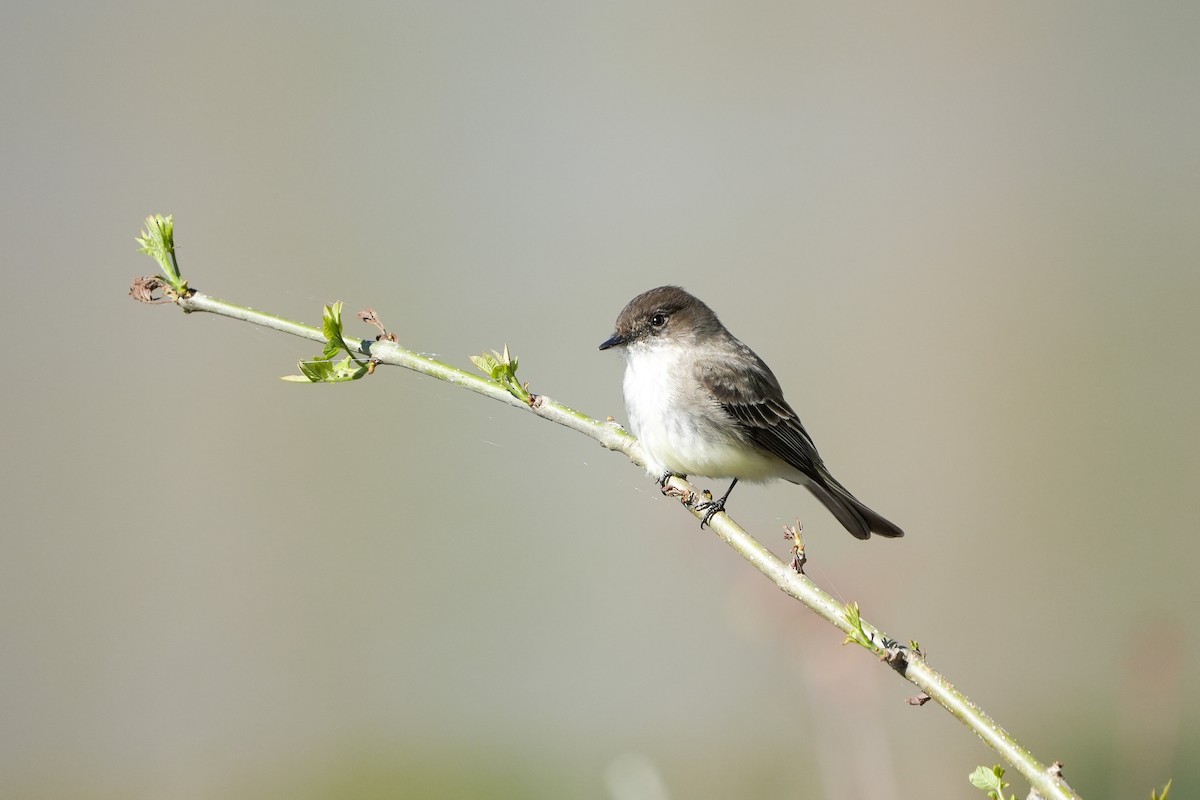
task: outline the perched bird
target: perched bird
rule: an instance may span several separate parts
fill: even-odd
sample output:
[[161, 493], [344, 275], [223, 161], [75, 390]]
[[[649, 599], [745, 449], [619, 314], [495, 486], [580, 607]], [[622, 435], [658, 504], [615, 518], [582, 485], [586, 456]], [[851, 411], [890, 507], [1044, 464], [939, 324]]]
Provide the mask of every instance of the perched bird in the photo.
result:
[[738, 480], [758, 482], [781, 478], [808, 488], [855, 538], [868, 539], [871, 533], [886, 537], [901, 537], [904, 531], [860, 502], [829, 473], [795, 411], [789, 405], [773, 372], [750, 348], [732, 335], [708, 306], [678, 286], [663, 286], [634, 297], [617, 318], [614, 333], [598, 349], [620, 348], [627, 359], [623, 390], [631, 430], [639, 438], [647, 457], [647, 470], [664, 482], [672, 474], [734, 479], [723, 497], [697, 506], [706, 512], [701, 525], [721, 511]]

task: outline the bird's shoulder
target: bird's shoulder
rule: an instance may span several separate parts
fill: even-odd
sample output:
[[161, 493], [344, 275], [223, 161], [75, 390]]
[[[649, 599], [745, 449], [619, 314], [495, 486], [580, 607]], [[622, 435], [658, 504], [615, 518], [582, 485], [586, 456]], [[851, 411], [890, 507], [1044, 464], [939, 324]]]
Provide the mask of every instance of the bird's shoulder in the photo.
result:
[[716, 402], [740, 418], [743, 413], [749, 415], [748, 423], [772, 425], [795, 415], [784, 399], [780, 385], [772, 370], [751, 350], [738, 340], [735, 347], [708, 354], [695, 362], [695, 378]]

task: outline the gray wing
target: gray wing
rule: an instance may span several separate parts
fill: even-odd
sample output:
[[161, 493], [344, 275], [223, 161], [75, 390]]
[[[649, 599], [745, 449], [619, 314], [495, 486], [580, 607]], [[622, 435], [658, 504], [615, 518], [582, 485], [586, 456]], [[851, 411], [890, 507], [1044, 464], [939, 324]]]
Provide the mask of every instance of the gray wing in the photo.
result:
[[903, 530], [862, 503], [834, 478], [822, 462], [813, 442], [794, 411], [785, 400], [777, 380], [767, 365], [740, 342], [738, 358], [714, 363], [710, 360], [698, 366], [698, 379], [750, 440], [801, 472], [809, 479], [805, 485], [854, 537], [867, 539], [872, 532], [885, 537], [903, 536]]
[[814, 444], [794, 411], [784, 399], [779, 383], [767, 365], [743, 345], [736, 362], [707, 360], [697, 367], [699, 381], [753, 442], [811, 478], [818, 479], [823, 466]]

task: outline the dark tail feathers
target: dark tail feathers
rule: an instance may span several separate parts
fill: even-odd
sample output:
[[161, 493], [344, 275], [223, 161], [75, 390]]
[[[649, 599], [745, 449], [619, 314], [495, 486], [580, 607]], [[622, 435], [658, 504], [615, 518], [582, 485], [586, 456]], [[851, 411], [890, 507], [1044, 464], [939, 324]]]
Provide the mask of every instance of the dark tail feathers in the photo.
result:
[[901, 529], [859, 501], [823, 468], [820, 471], [820, 480], [810, 480], [805, 485], [826, 507], [851, 534], [859, 539], [868, 539], [872, 533], [889, 538], [900, 537], [904, 535]]

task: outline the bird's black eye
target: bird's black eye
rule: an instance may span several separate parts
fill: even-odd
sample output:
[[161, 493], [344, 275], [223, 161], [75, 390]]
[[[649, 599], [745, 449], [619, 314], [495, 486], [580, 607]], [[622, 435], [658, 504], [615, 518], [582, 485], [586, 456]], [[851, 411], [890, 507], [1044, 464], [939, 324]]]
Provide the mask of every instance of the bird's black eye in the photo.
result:
[[653, 314], [650, 318], [650, 325], [655, 328], [660, 328], [664, 326], [668, 319], [666, 315], [660, 312]]

